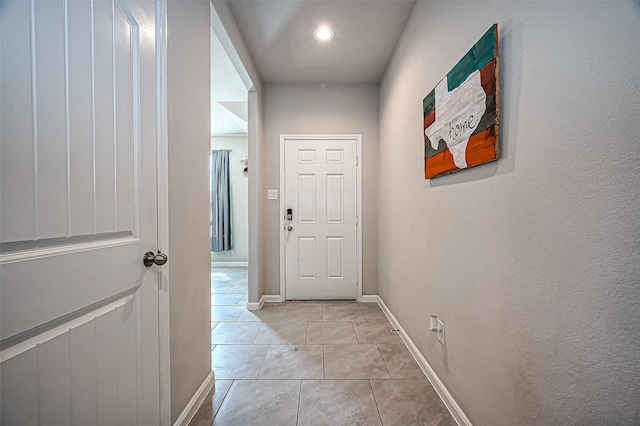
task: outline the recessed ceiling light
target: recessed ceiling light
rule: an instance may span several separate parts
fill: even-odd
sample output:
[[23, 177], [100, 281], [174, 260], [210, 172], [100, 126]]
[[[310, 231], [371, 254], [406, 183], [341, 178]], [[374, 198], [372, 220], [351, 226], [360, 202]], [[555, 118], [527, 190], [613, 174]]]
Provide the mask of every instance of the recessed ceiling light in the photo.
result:
[[331, 40], [334, 36], [334, 32], [333, 31], [330, 27], [326, 26], [321, 26], [316, 29], [314, 33], [314, 38], [319, 41], [327, 41]]

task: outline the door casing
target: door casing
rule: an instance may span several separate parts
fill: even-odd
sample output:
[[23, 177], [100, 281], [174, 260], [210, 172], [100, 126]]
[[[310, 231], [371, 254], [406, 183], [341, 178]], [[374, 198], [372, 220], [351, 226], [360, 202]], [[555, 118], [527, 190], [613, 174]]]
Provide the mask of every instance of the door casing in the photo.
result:
[[286, 201], [284, 189], [285, 187], [285, 142], [288, 140], [341, 140], [351, 141], [356, 144], [357, 161], [356, 168], [356, 209], [357, 213], [356, 232], [356, 264], [357, 277], [356, 300], [361, 302], [362, 298], [362, 134], [280, 134], [280, 167], [279, 171], [280, 177], [279, 218], [280, 252], [280, 290], [279, 301], [284, 301], [286, 298], [286, 244], [285, 231]]

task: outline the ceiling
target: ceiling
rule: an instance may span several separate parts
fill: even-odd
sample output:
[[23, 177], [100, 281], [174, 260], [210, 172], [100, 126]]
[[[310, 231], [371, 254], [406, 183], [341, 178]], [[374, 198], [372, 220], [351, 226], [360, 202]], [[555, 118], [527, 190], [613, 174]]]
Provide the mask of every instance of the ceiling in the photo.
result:
[[[312, 0], [231, 0], [230, 6], [239, 27], [262, 79], [267, 82], [304, 82], [308, 83], [353, 82], [379, 82], [413, 8], [416, 0], [357, 0], [353, 1], [337, 0], [316, 1]], [[313, 31], [320, 25], [328, 25], [335, 31], [335, 38], [328, 42], [318, 42], [313, 36]]]

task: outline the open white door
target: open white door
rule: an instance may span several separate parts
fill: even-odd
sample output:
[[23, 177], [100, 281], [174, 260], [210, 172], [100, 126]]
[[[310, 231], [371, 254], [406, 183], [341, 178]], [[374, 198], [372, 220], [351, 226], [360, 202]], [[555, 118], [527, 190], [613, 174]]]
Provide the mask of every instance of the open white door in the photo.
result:
[[334, 299], [359, 299], [361, 295], [361, 285], [359, 281], [360, 257], [358, 224], [360, 197], [358, 161], [361, 137], [357, 135], [282, 135], [281, 140], [282, 162], [281, 172], [282, 220], [281, 254], [285, 264], [280, 267], [284, 283], [281, 288], [287, 300]]
[[1, 166], [0, 271], [1, 407], [2, 425], [90, 425], [99, 424], [146, 425], [159, 424], [158, 266], [144, 267], [143, 254], [157, 248], [156, 107], [156, 6], [153, 1], [55, 0], [39, 1], [4, 1], [0, 2], [1, 38]]

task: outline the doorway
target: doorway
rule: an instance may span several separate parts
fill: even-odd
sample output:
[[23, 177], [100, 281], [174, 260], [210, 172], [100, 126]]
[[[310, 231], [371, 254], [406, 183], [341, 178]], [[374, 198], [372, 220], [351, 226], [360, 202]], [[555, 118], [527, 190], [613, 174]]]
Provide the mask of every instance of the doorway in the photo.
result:
[[361, 135], [281, 135], [280, 149], [281, 153], [280, 185], [281, 191], [281, 293], [285, 300], [360, 300], [362, 294], [361, 275], [361, 228], [359, 223], [361, 215]]
[[211, 33], [211, 149], [212, 155], [210, 184], [212, 200], [212, 251], [211, 260], [213, 266], [248, 266], [248, 175], [249, 171], [248, 148], [248, 118], [247, 89], [213, 29]]
[[246, 308], [248, 300], [248, 264], [249, 258], [248, 199], [249, 152], [248, 145], [248, 90], [213, 28], [211, 32], [211, 230], [211, 323], [212, 329], [216, 327], [219, 321], [235, 320]]

